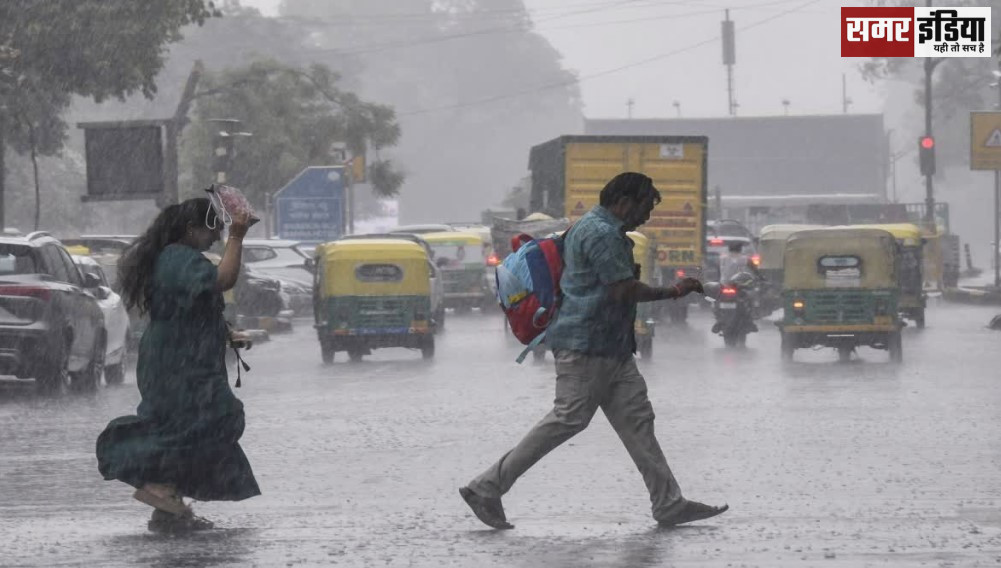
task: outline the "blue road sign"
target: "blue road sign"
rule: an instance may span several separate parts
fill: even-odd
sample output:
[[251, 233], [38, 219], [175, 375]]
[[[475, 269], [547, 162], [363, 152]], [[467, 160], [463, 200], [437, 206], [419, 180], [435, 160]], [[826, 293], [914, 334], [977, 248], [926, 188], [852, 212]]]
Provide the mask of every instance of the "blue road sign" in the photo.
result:
[[335, 240], [343, 236], [345, 231], [345, 206], [346, 168], [342, 166], [313, 166], [305, 169], [275, 194], [276, 214], [276, 232], [279, 238], [300, 241], [306, 243], [320, 243]]

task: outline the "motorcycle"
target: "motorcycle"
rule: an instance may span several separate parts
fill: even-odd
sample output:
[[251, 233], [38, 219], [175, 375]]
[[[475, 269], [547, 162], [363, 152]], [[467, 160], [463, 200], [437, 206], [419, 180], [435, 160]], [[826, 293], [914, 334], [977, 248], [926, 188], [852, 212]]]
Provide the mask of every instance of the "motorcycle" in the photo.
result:
[[707, 286], [707, 297], [714, 300], [713, 312], [716, 321], [712, 328], [712, 333], [723, 336], [725, 347], [743, 347], [746, 343], [746, 338], [749, 333], [757, 332], [758, 328], [754, 321], [758, 309], [757, 304], [757, 286], [759, 278], [747, 272], [741, 272], [725, 283], [713, 283]]

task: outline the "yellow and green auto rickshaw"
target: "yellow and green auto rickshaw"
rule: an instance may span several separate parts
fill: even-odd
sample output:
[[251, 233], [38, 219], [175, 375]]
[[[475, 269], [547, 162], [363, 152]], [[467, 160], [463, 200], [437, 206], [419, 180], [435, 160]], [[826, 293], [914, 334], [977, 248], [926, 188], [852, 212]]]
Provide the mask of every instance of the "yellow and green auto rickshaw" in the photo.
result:
[[925, 328], [926, 295], [924, 288], [923, 261], [923, 252], [926, 241], [920, 227], [914, 224], [906, 223], [890, 224], [853, 225], [849, 228], [870, 228], [886, 230], [895, 237], [898, 247], [898, 280], [900, 291], [898, 308], [902, 316], [913, 321], [918, 328]]
[[345, 350], [352, 361], [358, 361], [374, 348], [397, 347], [420, 349], [424, 359], [432, 359], [434, 354], [434, 340], [432, 328], [430, 269], [426, 249], [415, 242], [399, 239], [336, 240], [317, 246], [314, 253], [314, 315], [323, 363], [332, 363], [336, 352]]
[[475, 232], [457, 231], [427, 233], [420, 235], [431, 247], [433, 256], [431, 260], [440, 270], [444, 285], [444, 306], [460, 311], [464, 311], [474, 307], [483, 308], [496, 303], [488, 281], [488, 260], [489, 252], [482, 237]]
[[[655, 269], [656, 246], [651, 246], [650, 238], [638, 232], [629, 232], [628, 236], [633, 242], [633, 255], [635, 263], [639, 266], [639, 280], [648, 285], [656, 285], [654, 278], [659, 271]], [[642, 359], [648, 359], [652, 358], [653, 339], [655, 332], [655, 321], [653, 315], [653, 304], [649, 302], [637, 304], [637, 310], [635, 326], [635, 337], [638, 351]]]
[[788, 237], [799, 231], [824, 228], [819, 225], [791, 224], [776, 224], [765, 226], [760, 230], [757, 249], [759, 261], [758, 272], [762, 278], [760, 302], [759, 308], [762, 315], [769, 314], [782, 306], [783, 257]]
[[788, 238], [784, 255], [783, 301], [784, 319], [777, 323], [781, 331], [781, 349], [784, 360], [791, 360], [796, 349], [821, 346], [836, 348], [842, 361], [848, 360], [856, 347], [865, 346], [888, 350], [892, 361], [902, 361], [901, 321], [899, 317], [899, 297], [897, 244], [893, 235], [885, 230], [866, 228], [830, 228], [795, 232]]

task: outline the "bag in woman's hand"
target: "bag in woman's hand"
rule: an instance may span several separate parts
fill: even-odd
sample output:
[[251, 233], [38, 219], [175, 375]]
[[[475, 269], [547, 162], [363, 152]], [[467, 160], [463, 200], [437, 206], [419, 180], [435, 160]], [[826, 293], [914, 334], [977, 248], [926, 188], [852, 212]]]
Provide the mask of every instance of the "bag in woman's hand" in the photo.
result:
[[260, 220], [256, 215], [253, 208], [241, 190], [231, 186], [220, 184], [214, 184], [206, 190], [216, 216], [226, 225], [232, 224], [234, 215], [241, 214], [245, 212], [249, 214], [249, 225], [253, 225]]

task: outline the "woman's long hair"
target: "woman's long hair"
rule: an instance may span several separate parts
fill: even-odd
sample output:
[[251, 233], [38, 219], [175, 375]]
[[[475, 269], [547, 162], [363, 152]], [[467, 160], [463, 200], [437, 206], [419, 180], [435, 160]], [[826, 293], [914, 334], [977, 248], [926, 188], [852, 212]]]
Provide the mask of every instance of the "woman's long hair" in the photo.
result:
[[183, 239], [189, 226], [201, 226], [207, 224], [222, 223], [216, 217], [208, 198], [193, 198], [178, 204], [170, 205], [161, 212], [142, 236], [126, 249], [118, 263], [118, 277], [121, 287], [121, 294], [126, 305], [130, 309], [137, 307], [141, 314], [149, 313], [151, 303], [153, 276], [156, 260], [165, 247]]

